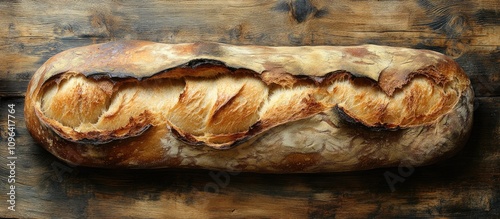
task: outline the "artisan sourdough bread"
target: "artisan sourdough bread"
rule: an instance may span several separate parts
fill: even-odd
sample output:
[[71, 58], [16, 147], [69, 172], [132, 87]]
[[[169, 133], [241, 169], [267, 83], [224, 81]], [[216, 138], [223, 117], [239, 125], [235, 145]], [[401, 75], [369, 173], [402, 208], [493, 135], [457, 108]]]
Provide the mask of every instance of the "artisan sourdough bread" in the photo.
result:
[[471, 128], [473, 95], [469, 79], [455, 61], [434, 51], [371, 45], [341, 47], [327, 46], [287, 47], [239, 46], [214, 43], [164, 44], [141, 41], [121, 41], [70, 49], [52, 57], [34, 74], [27, 91], [25, 109], [27, 126], [32, 135], [43, 147], [62, 160], [77, 165], [100, 167], [141, 168], [201, 168], [234, 171], [268, 172], [277, 173], [361, 170], [403, 164], [424, 165], [449, 157], [465, 143]]

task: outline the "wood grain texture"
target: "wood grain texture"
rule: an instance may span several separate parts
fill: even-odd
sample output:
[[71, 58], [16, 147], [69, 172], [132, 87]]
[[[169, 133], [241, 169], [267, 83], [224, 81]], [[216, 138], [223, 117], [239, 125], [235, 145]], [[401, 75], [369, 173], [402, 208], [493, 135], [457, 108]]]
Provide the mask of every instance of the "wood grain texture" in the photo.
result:
[[[411, 0], [362, 1], [348, 0], [328, 1], [324, 0], [226, 1], [74, 1], [20, 1], [0, 1], [0, 141], [2, 145], [0, 149], [0, 217], [39, 218], [119, 217], [164, 218], [320, 218], [455, 217], [492, 218], [500, 216], [500, 71], [500, 2], [496, 0]], [[444, 53], [454, 58], [464, 69], [471, 78], [477, 99], [473, 132], [467, 145], [457, 156], [432, 166], [417, 168], [405, 167], [336, 174], [308, 174], [280, 175], [214, 172], [203, 170], [114, 170], [71, 167], [61, 162], [33, 142], [24, 125], [22, 111], [26, 86], [33, 72], [52, 55], [69, 48], [122, 39], [137, 39], [168, 43], [207, 41], [235, 44], [273, 45], [352, 45], [366, 43], [429, 49]], [[9, 174], [7, 155], [7, 104], [16, 104], [16, 213], [7, 209], [8, 178]], [[396, 181], [392, 191], [385, 176], [399, 176], [403, 181]]]

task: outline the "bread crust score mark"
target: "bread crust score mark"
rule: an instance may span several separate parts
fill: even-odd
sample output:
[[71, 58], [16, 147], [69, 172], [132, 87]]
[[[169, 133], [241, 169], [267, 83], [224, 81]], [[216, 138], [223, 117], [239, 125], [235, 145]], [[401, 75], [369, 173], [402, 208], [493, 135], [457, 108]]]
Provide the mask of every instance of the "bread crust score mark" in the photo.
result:
[[[37, 119], [39, 123], [57, 135], [62, 140], [86, 147], [105, 147], [124, 140], [130, 141], [159, 132], [170, 135], [178, 141], [191, 147], [202, 146], [218, 149], [228, 149], [238, 145], [247, 147], [284, 127], [290, 127], [298, 121], [329, 117], [323, 121], [333, 127], [339, 125], [339, 121], [358, 124], [367, 132], [390, 132], [396, 130], [409, 130], [435, 126], [446, 117], [462, 107], [470, 108], [471, 93], [470, 83], [462, 69], [452, 60], [435, 52], [369, 45], [349, 47], [275, 47], [237, 46], [209, 43], [168, 45], [141, 41], [127, 41], [94, 45], [66, 51], [50, 59], [35, 73], [28, 89], [26, 117]], [[306, 156], [296, 151], [284, 158], [283, 163]], [[309, 161], [318, 160], [319, 153], [313, 153]], [[297, 170], [316, 165], [311, 163]], [[29, 126], [32, 133], [38, 128]], [[459, 135], [466, 135], [469, 130], [465, 130]], [[472, 122], [468, 117], [463, 121]]]

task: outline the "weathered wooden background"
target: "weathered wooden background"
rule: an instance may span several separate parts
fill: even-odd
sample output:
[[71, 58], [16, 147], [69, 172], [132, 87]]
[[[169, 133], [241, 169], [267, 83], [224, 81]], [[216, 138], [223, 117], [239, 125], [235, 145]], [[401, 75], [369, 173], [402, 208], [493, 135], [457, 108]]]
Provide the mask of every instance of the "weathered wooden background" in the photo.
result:
[[[45, 218], [115, 217], [120, 218], [227, 218], [346, 218], [429, 217], [500, 217], [500, 0], [387, 0], [381, 1], [347, 0], [323, 1], [318, 0], [172, 1], [68, 1], [61, 0], [20, 1], [0, 1], [0, 141], [0, 217]], [[430, 49], [447, 54], [460, 63], [472, 80], [477, 99], [476, 104], [474, 130], [468, 143], [458, 155], [446, 161], [428, 167], [380, 169], [360, 172], [282, 175], [213, 172], [205, 170], [112, 170], [71, 167], [61, 162], [35, 144], [26, 130], [23, 119], [23, 104], [26, 86], [33, 72], [52, 55], [68, 48], [121, 39], [138, 39], [169, 43], [211, 41], [235, 44], [282, 45], [350, 45], [368, 43]], [[8, 210], [9, 176], [7, 137], [8, 104], [15, 104], [16, 138], [16, 204], [15, 212]], [[399, 181], [391, 187], [384, 176], [398, 176]]]

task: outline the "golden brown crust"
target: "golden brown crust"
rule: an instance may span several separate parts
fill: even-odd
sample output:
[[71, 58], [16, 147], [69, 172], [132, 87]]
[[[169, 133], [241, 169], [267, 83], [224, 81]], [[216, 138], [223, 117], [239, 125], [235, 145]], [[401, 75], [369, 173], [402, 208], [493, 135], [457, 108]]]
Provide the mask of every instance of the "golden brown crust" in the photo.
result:
[[[28, 89], [25, 108], [27, 125], [34, 138], [55, 155], [71, 163], [90, 166], [153, 167], [189, 167], [270, 172], [295, 172], [340, 171], [372, 168], [393, 165], [408, 159], [418, 165], [428, 163], [460, 147], [456, 139], [464, 140], [469, 131], [472, 118], [471, 105], [473, 96], [467, 76], [453, 60], [435, 52], [391, 47], [368, 45], [349, 47], [276, 47], [236, 46], [212, 43], [184, 44], [163, 44], [140, 41], [126, 41], [93, 45], [65, 51], [48, 60], [34, 75]], [[386, 151], [375, 153], [384, 157], [373, 160], [373, 147]], [[446, 123], [462, 123], [468, 128], [449, 127]], [[400, 139], [389, 138], [394, 133], [401, 135]], [[356, 156], [344, 164], [340, 161]], [[257, 161], [257, 156], [270, 162]], [[424, 139], [435, 136], [435, 141]], [[417, 147], [414, 142], [425, 142]], [[373, 145], [364, 145], [371, 140]], [[415, 138], [409, 144], [408, 138]]]

